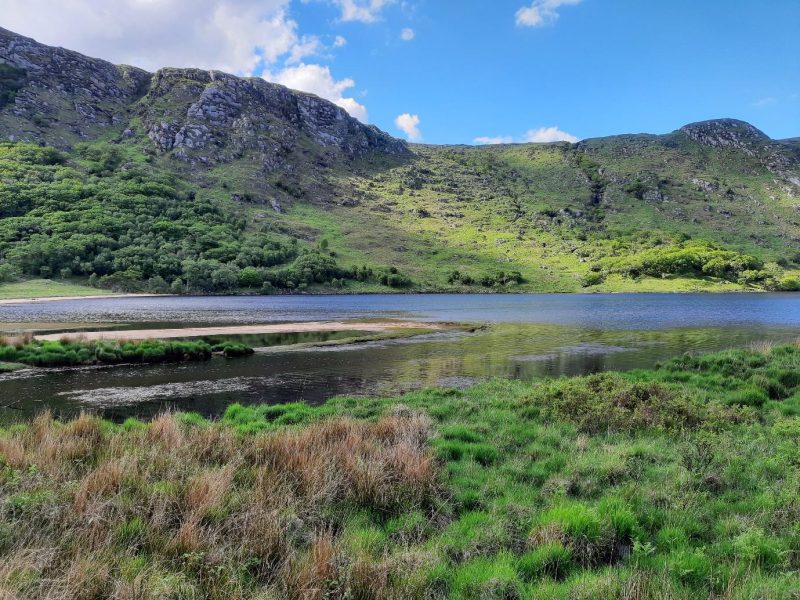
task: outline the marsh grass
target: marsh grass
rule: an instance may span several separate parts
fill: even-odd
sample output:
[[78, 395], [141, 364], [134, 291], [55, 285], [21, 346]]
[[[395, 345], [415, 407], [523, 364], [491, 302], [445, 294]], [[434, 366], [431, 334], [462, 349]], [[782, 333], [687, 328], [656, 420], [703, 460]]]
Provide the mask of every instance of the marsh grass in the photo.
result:
[[214, 352], [229, 358], [246, 356], [253, 353], [253, 349], [243, 343], [235, 342], [223, 342], [213, 346], [204, 341], [185, 340], [167, 341], [150, 339], [125, 341], [115, 340], [88, 340], [82, 335], [64, 335], [57, 341], [41, 341], [35, 339], [28, 333], [16, 337], [12, 340], [4, 339], [0, 340], [0, 362], [15, 363], [39, 367], [63, 367], [102, 364], [107, 365], [130, 363], [160, 363], [209, 360]]
[[[14, 597], [125, 597], [132, 568], [147, 598], [167, 585], [174, 591], [175, 584], [201, 597], [241, 596], [263, 585], [294, 597], [320, 597], [344, 588], [339, 578], [353, 558], [343, 555], [339, 536], [351, 513], [362, 511], [382, 519], [413, 512], [426, 522], [443, 497], [427, 440], [431, 432], [429, 419], [414, 411], [395, 411], [371, 423], [341, 417], [313, 423], [302, 429], [275, 431], [253, 436], [238, 436], [231, 427], [217, 423], [192, 424], [174, 414], [163, 414], [149, 424], [116, 426], [85, 414], [63, 424], [44, 414], [28, 425], [2, 433], [0, 444], [3, 520], [16, 526], [4, 533], [4, 567], [0, 588]], [[51, 558], [44, 565], [34, 558], [43, 552]]]
[[[652, 370], [530, 382], [495, 380], [467, 390], [425, 390], [390, 399], [340, 398], [315, 409], [302, 404], [254, 407], [232, 405], [218, 422], [194, 414], [166, 413], [147, 423], [131, 419], [116, 425], [87, 414], [63, 423], [44, 413], [28, 423], [0, 430], [0, 598], [551, 598], [556, 599], [793, 598], [800, 587], [800, 488], [799, 347], [790, 345], [678, 358]], [[730, 399], [752, 388], [761, 390], [769, 399], [760, 405]]]

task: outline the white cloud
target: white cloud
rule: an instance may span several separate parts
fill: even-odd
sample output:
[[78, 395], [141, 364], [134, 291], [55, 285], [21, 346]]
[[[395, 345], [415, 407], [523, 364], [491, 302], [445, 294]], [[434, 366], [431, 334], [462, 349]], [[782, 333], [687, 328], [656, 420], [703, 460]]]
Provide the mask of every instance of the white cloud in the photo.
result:
[[573, 143], [577, 142], [580, 139], [575, 136], [561, 130], [556, 126], [529, 130], [524, 137], [524, 142], [535, 143], [545, 143], [561, 141], [567, 141]]
[[400, 36], [403, 41], [410, 41], [414, 39], [415, 37], [415, 32], [413, 29], [409, 28], [404, 28], [401, 32]]
[[[237, 73], [251, 74], [264, 62], [273, 63], [286, 54], [293, 53], [297, 60], [307, 52], [309, 40], [298, 38], [297, 23], [289, 18], [287, 12], [291, 0], [73, 0], [57, 2], [50, 0], [3, 0], [2, 21], [3, 26], [19, 33], [33, 37], [46, 44], [62, 46], [118, 63], [126, 63], [152, 70], [165, 66], [211, 68]], [[306, 47], [295, 51], [297, 45]]]
[[289, 67], [275, 74], [269, 73], [264, 74], [265, 79], [296, 89], [311, 93], [331, 101], [343, 108], [352, 116], [366, 123], [368, 119], [368, 113], [366, 107], [351, 97], [345, 97], [344, 93], [355, 86], [355, 82], [351, 79], [335, 80], [327, 66], [302, 63], [296, 66]]
[[480, 145], [485, 145], [508, 144], [513, 143], [513, 137], [509, 136], [481, 136], [474, 138], [473, 143]]
[[561, 130], [556, 126], [529, 130], [521, 139], [517, 140], [511, 136], [481, 136], [474, 138], [473, 143], [480, 145], [504, 144], [517, 143], [548, 143], [560, 141], [567, 141], [573, 143], [577, 142], [580, 138]]
[[322, 47], [320, 40], [317, 36], [303, 36], [300, 42], [293, 46], [286, 61], [286, 64], [296, 64], [302, 61], [307, 56], [317, 54]]
[[562, 6], [579, 4], [582, 0], [533, 0], [530, 6], [524, 6], [519, 9], [516, 14], [516, 24], [520, 26], [537, 27], [554, 24], [559, 18], [559, 14], [558, 10]]
[[334, 48], [339, 48], [344, 47], [347, 43], [347, 39], [341, 35], [337, 35], [335, 38], [333, 45]]
[[778, 102], [775, 97], [765, 97], [757, 100], [750, 105], [755, 108], [765, 108]]
[[422, 135], [419, 128], [420, 118], [418, 115], [413, 115], [408, 113], [404, 113], [396, 117], [395, 122], [396, 127], [404, 132], [409, 140], [413, 142], [420, 141], [422, 140]]
[[341, 8], [341, 20], [346, 22], [351, 21], [356, 21], [366, 23], [373, 23], [380, 19], [382, 11], [387, 5], [391, 4], [395, 0], [332, 0]]

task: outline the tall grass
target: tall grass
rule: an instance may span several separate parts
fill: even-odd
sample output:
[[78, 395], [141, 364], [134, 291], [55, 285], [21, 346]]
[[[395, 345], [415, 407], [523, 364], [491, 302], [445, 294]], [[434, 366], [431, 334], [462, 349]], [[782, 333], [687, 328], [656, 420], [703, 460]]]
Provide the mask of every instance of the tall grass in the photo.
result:
[[242, 437], [223, 424], [191, 425], [176, 414], [163, 414], [149, 424], [130, 421], [118, 427], [85, 414], [63, 424], [44, 414], [30, 425], [3, 432], [0, 442], [3, 522], [0, 526], [0, 548], [5, 566], [0, 574], [0, 592], [21, 597], [127, 597], [137, 585], [146, 598], [168, 588], [193, 597], [242, 597], [263, 586], [294, 597], [322, 597], [344, 591], [352, 557], [345, 554], [338, 536], [353, 513], [364, 512], [383, 519], [413, 511], [432, 516], [443, 497], [427, 439], [431, 432], [429, 420], [417, 412], [397, 411], [372, 422], [341, 418], [320, 421], [303, 428]]
[[[609, 598], [652, 599], [688, 598], [794, 598], [800, 588], [800, 378], [800, 348], [793, 345], [678, 358], [650, 371], [527, 382], [497, 380], [466, 390], [425, 390], [390, 399], [339, 398], [317, 409], [300, 404], [258, 407], [232, 406], [218, 422], [192, 414], [164, 413], [147, 424], [133, 419], [117, 425], [85, 414], [64, 423], [45, 413], [28, 423], [0, 430], [0, 598]], [[748, 389], [779, 390], [758, 406], [736, 404], [735, 394]]]

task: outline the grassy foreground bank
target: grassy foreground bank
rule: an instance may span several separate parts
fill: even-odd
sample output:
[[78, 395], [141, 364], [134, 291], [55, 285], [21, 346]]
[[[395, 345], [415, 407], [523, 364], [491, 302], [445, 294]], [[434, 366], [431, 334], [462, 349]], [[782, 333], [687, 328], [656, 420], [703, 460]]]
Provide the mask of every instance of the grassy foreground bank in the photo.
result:
[[800, 586], [800, 346], [782, 346], [679, 358], [652, 370], [531, 382], [496, 380], [467, 390], [427, 390], [389, 399], [336, 399], [317, 409], [300, 404], [255, 407], [231, 406], [219, 421], [211, 422], [193, 414], [166, 414], [147, 424], [133, 419], [117, 425], [86, 415], [66, 423], [46, 415], [0, 431], [0, 597], [44, 598], [793, 598]]

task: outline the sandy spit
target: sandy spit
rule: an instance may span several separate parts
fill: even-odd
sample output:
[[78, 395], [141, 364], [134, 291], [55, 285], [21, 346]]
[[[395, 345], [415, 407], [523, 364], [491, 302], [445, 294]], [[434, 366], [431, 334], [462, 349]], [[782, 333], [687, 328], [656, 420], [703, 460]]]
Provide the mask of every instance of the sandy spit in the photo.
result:
[[162, 339], [234, 335], [317, 332], [354, 331], [381, 332], [406, 329], [429, 329], [442, 330], [448, 325], [441, 323], [415, 322], [409, 321], [387, 322], [355, 322], [333, 321], [310, 322], [229, 326], [115, 331], [95, 331], [73, 334], [65, 333], [41, 335], [34, 336], [39, 340], [59, 340], [65, 337], [73, 337], [86, 340], [99, 340], [104, 339], [123, 340]]

